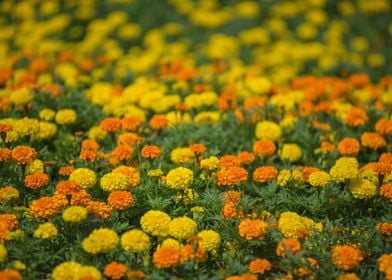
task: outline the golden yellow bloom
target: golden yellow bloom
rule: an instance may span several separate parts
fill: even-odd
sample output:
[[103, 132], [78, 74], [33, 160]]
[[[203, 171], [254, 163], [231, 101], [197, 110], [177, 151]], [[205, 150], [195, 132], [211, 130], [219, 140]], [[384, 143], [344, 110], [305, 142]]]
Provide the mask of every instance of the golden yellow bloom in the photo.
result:
[[108, 253], [115, 249], [115, 248], [119, 242], [119, 238], [117, 234], [114, 230], [106, 228], [102, 228], [100, 229], [96, 229], [91, 232], [82, 242], [82, 246], [85, 251], [91, 254]]
[[309, 184], [315, 187], [324, 187], [329, 184], [330, 180], [331, 182], [331, 177], [327, 172], [323, 171], [314, 171], [316, 172], [312, 172], [309, 177]]
[[198, 239], [199, 237], [199, 241], [198, 243], [204, 251], [209, 252], [215, 250], [220, 246], [221, 240], [219, 233], [215, 232], [217, 231], [209, 230], [203, 230], [197, 234]]
[[133, 229], [124, 233], [121, 237], [121, 244], [124, 249], [124, 250], [136, 253], [142, 252], [150, 248], [150, 239], [148, 235], [142, 231], [137, 229]]
[[280, 153], [280, 157], [282, 160], [286, 160], [290, 162], [294, 162], [298, 161], [301, 157], [302, 153], [300, 147], [296, 144], [284, 144]]
[[41, 224], [40, 224], [36, 230], [34, 232], [34, 236], [35, 238], [48, 239], [55, 237], [58, 233], [58, 231], [54, 224], [49, 222]]
[[0, 243], [0, 263], [2, 263], [7, 259], [8, 253], [8, 252], [5, 246], [3, 245], [5, 244]]
[[258, 139], [265, 140], [277, 141], [282, 135], [282, 131], [279, 125], [274, 122], [270, 121], [265, 121], [257, 123], [256, 130], [255, 134]]
[[342, 157], [337, 160], [335, 164], [330, 170], [330, 174], [333, 180], [337, 182], [342, 182], [346, 180], [347, 179], [353, 179], [357, 176], [358, 170], [358, 162], [356, 158], [348, 157]]
[[77, 223], [87, 219], [87, 215], [88, 213], [86, 208], [82, 206], [71, 206], [64, 210], [64, 211], [62, 215], [63, 220], [67, 222]]
[[191, 219], [187, 217], [178, 217], [180, 218], [175, 218], [171, 221], [170, 222], [168, 226], [169, 228], [169, 234], [173, 237], [179, 239], [186, 239], [191, 237], [196, 233], [197, 229], [197, 224]]
[[66, 125], [75, 123], [77, 119], [77, 112], [71, 109], [63, 109], [61, 110], [60, 110], [56, 113], [55, 118], [56, 123], [62, 125]]
[[144, 231], [152, 235], [162, 237], [166, 237], [169, 233], [169, 224], [171, 220], [170, 216], [167, 214], [161, 211], [157, 210], [150, 210], [143, 215], [140, 220], [140, 223], [143, 230]]
[[119, 172], [113, 173], [114, 172], [106, 174], [100, 179], [100, 185], [103, 190], [108, 192], [125, 190], [129, 188], [129, 185], [130, 187], [128, 176]]
[[87, 168], [76, 168], [71, 174], [69, 178], [69, 180], [76, 182], [79, 186], [86, 189], [89, 188], [93, 187], [96, 183], [97, 180], [95, 172]]
[[178, 167], [169, 171], [166, 177], [166, 183], [170, 188], [179, 190], [180, 189], [185, 189], [189, 187], [193, 181], [193, 173], [190, 169], [182, 167]]

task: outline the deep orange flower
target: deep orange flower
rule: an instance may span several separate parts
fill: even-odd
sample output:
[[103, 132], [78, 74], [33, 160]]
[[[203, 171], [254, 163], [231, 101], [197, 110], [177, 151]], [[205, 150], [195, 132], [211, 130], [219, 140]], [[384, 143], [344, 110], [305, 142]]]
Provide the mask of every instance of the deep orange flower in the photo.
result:
[[8, 214], [0, 214], [0, 223], [1, 223], [3, 227], [4, 225], [9, 231], [13, 231], [17, 229], [19, 224], [17, 219], [16, 215], [6, 213]]
[[237, 216], [238, 212], [233, 201], [228, 201], [224, 203], [222, 210], [222, 215], [224, 219], [230, 219]]
[[113, 261], [105, 266], [104, 271], [104, 275], [114, 280], [119, 280], [123, 277], [124, 277], [128, 269], [127, 266], [121, 263]]
[[72, 193], [80, 191], [82, 189], [75, 181], [67, 180], [65, 181], [61, 181], [56, 184], [56, 192], [60, 194], [70, 195]]
[[7, 202], [12, 201], [10, 200], [15, 200], [19, 199], [19, 191], [15, 188], [11, 186], [6, 186], [2, 188], [0, 188], [0, 200], [3, 201], [3, 200]]
[[335, 145], [327, 141], [323, 141], [320, 146], [320, 149], [324, 152], [333, 152], [335, 149]]
[[37, 74], [44, 72], [48, 69], [49, 65], [48, 66], [48, 62], [45, 57], [40, 57], [31, 61], [29, 66], [29, 70]]
[[276, 255], [279, 256], [284, 256], [289, 253], [294, 254], [298, 253], [302, 248], [301, 243], [295, 238], [286, 238], [288, 239], [283, 239], [279, 242], [277, 247], [276, 250]]
[[265, 183], [270, 182], [278, 176], [278, 169], [274, 166], [261, 166], [263, 167], [259, 167], [254, 171], [253, 176], [253, 180], [256, 182]]
[[91, 197], [87, 191], [83, 189], [81, 189], [81, 190], [73, 192], [71, 195], [71, 200], [70, 204], [73, 205], [77, 205], [85, 207], [87, 207], [92, 200]]
[[124, 146], [122, 145], [129, 146], [139, 144], [143, 141], [143, 137], [140, 136], [134, 133], [128, 132], [126, 133], [124, 133], [118, 136], [117, 143], [118, 146]]
[[96, 160], [97, 156], [96, 152], [88, 150], [82, 150], [80, 153], [79, 158], [82, 160], [88, 161], [92, 162]]
[[8, 79], [10, 79], [12, 77], [12, 73], [13, 73], [11, 68], [5, 67], [0, 67], [0, 85], [4, 85]]
[[335, 279], [338, 280], [360, 280], [360, 278], [354, 273], [347, 273], [345, 274], [340, 275]]
[[151, 118], [150, 123], [151, 128], [156, 129], [154, 130], [159, 130], [164, 128], [167, 127], [169, 122], [166, 116], [164, 115], [156, 115]]
[[237, 157], [233, 155], [225, 155], [220, 158], [219, 166], [223, 168], [235, 167], [239, 167], [241, 164], [241, 163]]
[[85, 150], [97, 152], [98, 151], [100, 146], [96, 141], [88, 139], [82, 141], [82, 150]]
[[252, 153], [245, 151], [241, 151], [237, 156], [237, 157], [241, 164], [248, 164], [252, 163], [255, 159], [255, 157]]
[[52, 197], [49, 197], [45, 196], [47, 197], [42, 197], [36, 200], [33, 200], [30, 206], [30, 211], [31, 215], [35, 218], [49, 218], [54, 216], [58, 213], [59, 213], [62, 207], [62, 206], [56, 198]]
[[240, 236], [247, 240], [256, 240], [254, 239], [260, 240], [264, 239], [266, 231], [268, 230], [268, 225], [264, 220], [260, 219], [254, 219], [244, 218], [240, 223], [238, 227], [239, 232]]
[[355, 73], [351, 75], [348, 80], [349, 84], [353, 85], [353, 86], [358, 88], [362, 88], [366, 86], [370, 83], [370, 79], [367, 73]]
[[360, 262], [362, 261], [364, 257], [362, 252], [355, 246], [349, 245], [336, 245], [332, 250], [332, 262], [336, 268], [344, 270], [351, 270], [357, 267]]
[[338, 143], [338, 147], [339, 153], [343, 156], [357, 156], [360, 150], [360, 144], [358, 140], [354, 138], [352, 138], [346, 137]]
[[368, 121], [368, 116], [365, 110], [359, 108], [353, 107], [348, 112], [345, 120], [347, 125], [353, 127], [358, 127], [363, 125], [364, 124]]
[[220, 170], [216, 175], [217, 175], [218, 181], [218, 186], [225, 186], [230, 187], [240, 183], [246, 182], [248, 178], [248, 174], [246, 170], [244, 168], [238, 167], [231, 167], [229, 168]]
[[119, 162], [124, 160], [125, 161], [131, 159], [133, 155], [134, 150], [131, 146], [125, 145], [121, 145], [123, 146], [118, 146], [114, 149], [112, 151], [110, 157], [110, 163], [115, 164]]
[[156, 249], [156, 250], [153, 254], [153, 262], [156, 267], [160, 269], [165, 268], [169, 268], [178, 266], [180, 263], [180, 250], [176, 248], [170, 247], [161, 247]]
[[361, 137], [361, 144], [365, 147], [367, 147], [373, 150], [377, 150], [386, 147], [387, 143], [385, 138], [379, 134], [375, 132], [364, 132]]
[[134, 199], [131, 193], [126, 191], [115, 191], [111, 192], [108, 198], [108, 205], [114, 209], [121, 210], [125, 210], [131, 207], [134, 201]]
[[41, 172], [37, 172], [31, 175], [27, 175], [25, 178], [24, 183], [27, 188], [34, 189], [38, 189], [48, 185], [49, 183], [49, 176], [45, 173]]
[[129, 270], [127, 273], [127, 279], [130, 280], [140, 280], [144, 278], [145, 277], [145, 273], [141, 270]]
[[391, 183], [389, 184], [385, 184], [381, 186], [380, 191], [380, 195], [385, 197], [389, 199], [392, 204], [392, 185]]
[[143, 121], [139, 118], [135, 116], [129, 116], [131, 117], [126, 117], [121, 120], [122, 128], [123, 130], [130, 131], [136, 131], [138, 127], [142, 125], [143, 123]]
[[161, 156], [161, 151], [159, 147], [154, 145], [147, 145], [143, 147], [141, 151], [141, 154], [143, 158], [148, 158], [152, 159], [157, 158]]
[[0, 124], [0, 133], [7, 133], [12, 131], [13, 129], [14, 128], [10, 125], [6, 124]]
[[74, 171], [74, 167], [72, 166], [66, 166], [64, 167], [60, 167], [58, 173], [60, 174], [58, 175], [64, 176], [68, 176]]
[[12, 157], [11, 153], [12, 154], [11, 150], [7, 148], [0, 148], [0, 162], [6, 161], [7, 160], [11, 158]]
[[20, 272], [16, 270], [12, 269], [5, 269], [0, 271], [0, 279], [9, 280], [23, 280], [23, 278]]
[[121, 122], [119, 119], [115, 118], [107, 118], [103, 120], [102, 120], [99, 126], [100, 126], [101, 129], [109, 133], [115, 133], [121, 129]]
[[266, 259], [264, 259], [258, 258], [250, 262], [248, 269], [249, 269], [249, 272], [256, 274], [264, 274], [264, 273], [272, 268], [271, 263]]
[[381, 135], [386, 136], [392, 135], [392, 120], [386, 119], [379, 119], [376, 124], [375, 127], [375, 131]]
[[24, 165], [36, 159], [37, 153], [34, 148], [32, 148], [28, 146], [16, 146], [12, 151], [12, 157], [16, 164], [20, 165]]
[[392, 234], [392, 223], [380, 223], [376, 225], [376, 229], [384, 235], [389, 236], [391, 236]]
[[194, 143], [196, 144], [191, 144], [189, 147], [192, 152], [196, 154], [198, 154], [203, 153], [207, 151], [207, 149], [204, 144]]
[[99, 201], [90, 201], [86, 208], [88, 212], [93, 214], [102, 219], [106, 219], [112, 216], [112, 208], [103, 202]]
[[255, 142], [253, 146], [253, 151], [255, 155], [263, 157], [268, 157], [272, 155], [276, 152], [276, 146], [274, 142], [270, 140], [259, 140]]

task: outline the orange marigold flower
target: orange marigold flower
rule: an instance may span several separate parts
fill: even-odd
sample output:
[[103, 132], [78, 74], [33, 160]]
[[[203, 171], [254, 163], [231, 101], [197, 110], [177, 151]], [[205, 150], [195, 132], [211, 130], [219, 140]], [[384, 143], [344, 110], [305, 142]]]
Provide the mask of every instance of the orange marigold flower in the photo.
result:
[[320, 146], [321, 151], [324, 152], [333, 152], [335, 149], [335, 145], [327, 141], [323, 141]]
[[67, 180], [65, 181], [61, 181], [56, 184], [56, 192], [60, 194], [70, 195], [75, 192], [82, 190], [82, 189], [75, 181]]
[[368, 116], [366, 112], [362, 109], [353, 107], [348, 112], [345, 120], [347, 125], [353, 127], [358, 127], [364, 124], [368, 121]]
[[112, 192], [111, 192], [108, 198], [108, 202], [109, 206], [115, 209], [120, 210], [125, 210], [131, 207], [134, 201], [134, 199], [131, 193], [126, 191], [114, 191]]
[[237, 156], [237, 157], [241, 164], [248, 164], [252, 163], [255, 159], [255, 156], [251, 153], [247, 151], [241, 151]]
[[162, 129], [168, 126], [169, 121], [165, 115], [156, 115], [151, 118], [150, 123], [151, 128], [152, 128], [156, 130]]
[[10, 79], [12, 77], [12, 73], [13, 73], [11, 68], [5, 67], [1, 67], [0, 70], [0, 85], [4, 85], [8, 79]]
[[224, 192], [223, 195], [224, 199], [229, 201], [236, 202], [239, 198], [240, 200], [241, 194], [241, 193], [237, 191], [230, 191], [228, 192]]
[[73, 192], [71, 195], [71, 200], [70, 204], [73, 205], [77, 205], [87, 207], [92, 200], [91, 197], [86, 190], [82, 189], [79, 191]]
[[87, 150], [97, 152], [99, 149], [100, 145], [94, 140], [86, 139], [87, 140], [83, 140], [81, 148], [83, 149], [81, 150]]
[[145, 277], [145, 273], [141, 270], [129, 270], [127, 273], [127, 279], [130, 280], [140, 280], [144, 278]]
[[336, 279], [337, 280], [360, 280], [360, 278], [354, 273], [346, 273], [348, 274], [343, 274], [338, 276]]
[[4, 225], [9, 231], [13, 231], [17, 229], [19, 224], [17, 219], [16, 215], [6, 213], [8, 214], [0, 214], [0, 223], [1, 223], [3, 227]]
[[0, 148], [0, 162], [2, 162], [7, 160], [11, 158], [11, 153], [12, 153], [10, 149], [6, 148]]
[[31, 175], [27, 175], [25, 178], [24, 183], [27, 188], [34, 189], [38, 189], [48, 185], [49, 183], [49, 176], [45, 173], [41, 172], [37, 172]]
[[391, 183], [389, 184], [385, 184], [381, 186], [380, 191], [380, 195], [385, 197], [389, 199], [392, 204], [392, 185]]
[[31, 215], [35, 218], [43, 218], [43, 219], [52, 217], [56, 215], [61, 210], [62, 206], [56, 198], [52, 197], [49, 197], [45, 196], [47, 197], [42, 197], [36, 200], [33, 200], [30, 206], [30, 211]]
[[386, 119], [379, 119], [376, 124], [375, 127], [375, 131], [381, 135], [386, 136], [392, 135], [392, 120]]
[[110, 133], [115, 133], [121, 129], [121, 122], [119, 119], [115, 118], [107, 118], [103, 120], [102, 120], [99, 126], [102, 130], [107, 132]]
[[153, 262], [156, 267], [160, 269], [165, 268], [169, 268], [178, 266], [180, 263], [180, 250], [176, 248], [172, 247], [161, 247], [156, 249], [156, 250], [153, 254]]
[[375, 132], [364, 132], [361, 137], [361, 144], [365, 147], [367, 147], [373, 150], [377, 150], [386, 147], [387, 143], [385, 138], [379, 134]]
[[235, 156], [233, 155], [225, 155], [220, 158], [220, 160], [219, 165], [223, 168], [235, 167], [239, 167], [241, 164], [240, 160]]
[[194, 259], [195, 257], [195, 253], [193, 247], [190, 245], [185, 245], [181, 247], [180, 256], [180, 261], [183, 262], [189, 261]]
[[260, 219], [254, 219], [244, 218], [240, 223], [238, 227], [239, 232], [240, 236], [247, 240], [253, 240], [257, 239], [260, 240], [264, 239], [264, 235], [268, 229], [268, 225], [264, 220]]
[[339, 269], [346, 270], [351, 270], [357, 267], [359, 263], [363, 260], [364, 257], [362, 252], [355, 246], [349, 245], [336, 245], [332, 250], [332, 262], [335, 267]]
[[110, 158], [110, 163], [115, 164], [119, 162], [120, 161], [125, 161], [131, 159], [133, 155], [134, 151], [134, 150], [131, 146], [125, 145], [121, 145], [123, 146], [118, 146], [114, 149], [112, 150]]
[[124, 277], [128, 269], [127, 266], [121, 263], [113, 261], [105, 266], [104, 271], [104, 275], [114, 280], [119, 280], [123, 278], [121, 277]]
[[275, 178], [278, 176], [278, 169], [274, 166], [263, 166], [256, 168], [256, 169], [253, 174], [253, 180], [256, 182], [265, 183], [270, 182]]
[[392, 165], [392, 153], [383, 153], [379, 158], [379, 162], [384, 162]]
[[161, 150], [158, 146], [152, 145], [147, 145], [143, 147], [141, 151], [141, 154], [143, 158], [148, 158], [152, 159], [157, 158], [161, 156]]
[[360, 144], [358, 140], [354, 138], [352, 138], [346, 137], [338, 143], [338, 147], [339, 153], [343, 156], [357, 156], [360, 150]]
[[276, 146], [274, 142], [270, 140], [257, 140], [253, 145], [253, 151], [255, 155], [263, 157], [268, 157], [272, 155], [276, 152]]
[[380, 225], [380, 223], [376, 225], [376, 229], [384, 235], [390, 236], [391, 234], [392, 236], [392, 223], [381, 223]]
[[12, 151], [12, 157], [16, 164], [21, 165], [25, 165], [30, 162], [34, 161], [36, 159], [37, 153], [35, 149], [28, 146], [23, 146], [22, 145], [15, 147]]
[[244, 168], [238, 167], [231, 167], [229, 168], [220, 170], [216, 175], [217, 175], [218, 181], [218, 186], [225, 186], [229, 187], [233, 186], [237, 184], [246, 182], [248, 178], [248, 174], [246, 170]]
[[0, 133], [7, 133], [12, 131], [13, 129], [14, 128], [10, 125], [6, 124], [0, 124]]
[[118, 136], [117, 143], [118, 146], [124, 146], [122, 145], [129, 146], [140, 144], [143, 140], [144, 139], [140, 136], [134, 133], [128, 132], [129, 133], [124, 133]]
[[266, 259], [264, 259], [258, 258], [250, 262], [248, 269], [249, 269], [249, 272], [256, 274], [264, 274], [264, 273], [272, 268], [271, 263]]
[[140, 173], [136, 168], [128, 166], [123, 166], [125, 165], [117, 167], [113, 171], [112, 169], [112, 173], [121, 173], [127, 176], [128, 176], [130, 187], [133, 188], [137, 187], [140, 183], [141, 179], [140, 178]]
[[100, 218], [105, 219], [111, 217], [112, 213], [112, 208], [103, 202], [99, 201], [90, 201], [90, 203], [86, 206], [88, 212], [93, 214]]
[[207, 148], [202, 144], [194, 143], [196, 144], [191, 144], [189, 147], [192, 152], [196, 154], [198, 154], [203, 153], [207, 151]]
[[137, 128], [143, 124], [143, 121], [139, 118], [135, 116], [131, 116], [129, 117], [125, 117], [121, 120], [122, 128], [123, 130], [130, 131], [136, 131]]
[[66, 166], [64, 167], [60, 167], [58, 173], [59, 175], [64, 176], [68, 176], [74, 171], [74, 167], [72, 166]]
[[96, 156], [96, 152], [88, 150], [82, 150], [80, 153], [79, 157], [81, 160], [90, 161], [92, 162], [96, 160], [97, 154]]
[[20, 272], [16, 270], [12, 269], [5, 269], [0, 271], [0, 279], [9, 280], [23, 280], [23, 278]]
[[309, 166], [305, 166], [302, 170], [302, 175], [305, 182], [308, 182], [309, 178], [309, 177], [313, 172], [320, 171], [320, 169], [315, 167]]
[[386, 280], [390, 280], [392, 277], [391, 266], [392, 268], [392, 254], [383, 254], [378, 260], [378, 265], [379, 271], [385, 273], [386, 279]]
[[233, 201], [228, 201], [224, 203], [222, 211], [222, 215], [224, 219], [230, 219], [236, 216], [237, 216], [237, 210]]
[[279, 256], [284, 256], [289, 253], [294, 254], [298, 253], [302, 248], [301, 244], [298, 239], [294, 238], [286, 238], [288, 239], [283, 239], [279, 242], [277, 247], [276, 250], [276, 255]]

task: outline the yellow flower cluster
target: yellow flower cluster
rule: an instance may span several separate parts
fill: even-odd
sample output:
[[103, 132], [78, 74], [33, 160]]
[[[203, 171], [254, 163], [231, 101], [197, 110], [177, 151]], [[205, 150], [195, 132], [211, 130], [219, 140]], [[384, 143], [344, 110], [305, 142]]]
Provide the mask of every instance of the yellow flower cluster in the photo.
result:
[[186, 239], [191, 237], [196, 234], [197, 228], [197, 224], [191, 219], [187, 217], [178, 217], [180, 218], [175, 218], [171, 220], [168, 226], [169, 230], [169, 234], [173, 237], [179, 239]]
[[138, 253], [142, 252], [146, 250], [150, 247], [150, 239], [148, 235], [142, 231], [137, 229], [133, 229], [124, 233], [121, 237], [121, 244], [124, 249], [124, 250], [129, 251], [134, 253]]
[[71, 206], [69, 207], [63, 211], [62, 218], [67, 222], [78, 223], [86, 219], [87, 219], [87, 210], [85, 207], [81, 206]]
[[204, 251], [209, 252], [216, 250], [220, 246], [221, 240], [219, 233], [213, 230], [203, 230], [198, 233], [197, 236], [199, 239], [199, 244]]
[[62, 109], [64, 110], [60, 110], [56, 113], [55, 118], [56, 123], [62, 125], [67, 125], [75, 123], [77, 119], [77, 114], [75, 110], [71, 109]]
[[114, 230], [106, 228], [102, 228], [100, 229], [96, 229], [91, 232], [82, 242], [82, 246], [85, 251], [91, 254], [108, 253], [115, 249], [115, 248], [119, 242], [119, 238], [117, 234]]
[[170, 216], [167, 214], [161, 211], [157, 210], [150, 210], [143, 215], [140, 220], [140, 223], [143, 230], [144, 231], [154, 236], [162, 237], [166, 237], [169, 233], [169, 224], [171, 220]]
[[301, 217], [301, 216], [294, 212], [283, 212], [280, 216], [278, 223], [278, 228], [282, 233], [286, 237], [299, 237], [309, 235], [312, 229], [322, 230], [322, 224], [314, 222], [313, 220], [305, 217]]
[[293, 163], [299, 160], [302, 154], [300, 147], [296, 144], [284, 144], [280, 153], [280, 157], [282, 160], [286, 160]]
[[277, 123], [270, 121], [264, 121], [257, 123], [256, 130], [255, 134], [258, 139], [265, 140], [277, 141], [282, 135], [282, 131], [280, 127]]
[[117, 191], [127, 190], [128, 189], [130, 185], [129, 183], [129, 179], [127, 175], [117, 172], [116, 173], [112, 172], [112, 173], [105, 174], [100, 180], [100, 185], [103, 190], [108, 192]]
[[169, 171], [166, 177], [166, 183], [170, 188], [178, 190], [182, 190], [188, 188], [191, 184], [193, 181], [193, 171], [187, 168], [183, 167], [179, 167]]
[[350, 157], [342, 157], [337, 160], [330, 170], [330, 174], [332, 179], [337, 182], [343, 182], [348, 179], [353, 179], [357, 176], [358, 170], [358, 162], [356, 158]]
[[79, 186], [85, 189], [93, 187], [96, 183], [97, 180], [95, 172], [93, 170], [86, 168], [79, 168], [74, 170], [71, 174], [69, 178], [69, 180], [76, 182]]
[[63, 280], [68, 279], [72, 280], [83, 279], [88, 279], [101, 280], [102, 276], [99, 270], [96, 268], [92, 266], [84, 266], [79, 263], [72, 261], [67, 261], [58, 265], [53, 269], [52, 276], [53, 280]]
[[34, 236], [35, 238], [48, 239], [55, 237], [58, 233], [58, 231], [56, 227], [53, 223], [47, 222], [46, 223], [40, 224], [36, 230], [34, 232]]

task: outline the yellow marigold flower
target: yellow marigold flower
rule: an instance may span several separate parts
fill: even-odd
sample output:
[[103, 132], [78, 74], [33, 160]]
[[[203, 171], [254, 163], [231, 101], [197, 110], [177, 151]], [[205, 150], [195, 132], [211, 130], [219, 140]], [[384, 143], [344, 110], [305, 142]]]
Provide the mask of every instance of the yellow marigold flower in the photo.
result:
[[[370, 181], [372, 183], [377, 186], [379, 185], [379, 180], [378, 175], [374, 170], [370, 169], [366, 169], [362, 171], [358, 174], [359, 178]], [[385, 176], [384, 179], [386, 178]], [[392, 173], [391, 174], [392, 176]]]
[[316, 171], [311, 173], [308, 180], [311, 186], [318, 187], [324, 187], [330, 183], [331, 179], [330, 175], [327, 172], [323, 171]]
[[40, 122], [39, 125], [39, 132], [33, 136], [34, 139], [38, 139], [40, 140], [47, 139], [51, 138], [55, 136], [57, 132], [57, 128], [56, 124], [51, 123], [47, 122]]
[[287, 185], [289, 181], [292, 177], [291, 172], [290, 170], [285, 169], [280, 171], [277, 177], [277, 183], [278, 185], [283, 187]]
[[196, 233], [197, 229], [197, 224], [191, 219], [187, 217], [178, 217], [180, 218], [175, 218], [170, 222], [168, 226], [169, 228], [169, 234], [173, 237], [179, 239], [186, 239], [191, 237]]
[[11, 97], [10, 95], [10, 100], [15, 106], [24, 105], [30, 103], [33, 99], [34, 97], [30, 89], [28, 88], [23, 87], [12, 92]]
[[221, 240], [219, 233], [213, 230], [203, 230], [196, 235], [199, 239], [198, 243], [203, 250], [207, 252], [209, 252], [215, 250], [220, 246]]
[[7, 259], [8, 253], [8, 252], [5, 246], [3, 245], [5, 244], [0, 243], [0, 263], [2, 263]]
[[129, 181], [128, 176], [125, 175], [121, 173], [112, 173], [114, 172], [106, 174], [100, 179], [100, 185], [103, 190], [108, 192], [125, 190], [129, 188]]
[[26, 171], [28, 175], [30, 175], [39, 172], [44, 172], [44, 163], [40, 160], [37, 159], [33, 161], [28, 163], [26, 167]]
[[69, 180], [74, 181], [83, 188], [89, 188], [93, 187], [96, 183], [97, 180], [95, 172], [87, 168], [76, 168], [71, 174], [69, 178]]
[[78, 279], [79, 275], [79, 272], [82, 267], [82, 265], [76, 262], [72, 261], [68, 261], [62, 263], [58, 265], [53, 269], [52, 276], [53, 280]]
[[17, 269], [15, 270], [19, 270], [21, 271], [26, 269], [26, 266], [22, 261], [16, 260], [12, 263], [12, 268]]
[[120, 166], [112, 170], [112, 173], [119, 173], [123, 174], [127, 176], [129, 180], [129, 187], [134, 188], [138, 186], [139, 186], [141, 180], [140, 176], [140, 172], [136, 168], [128, 166]]
[[301, 217], [301, 216], [294, 212], [283, 212], [280, 216], [278, 223], [278, 229], [282, 232], [285, 237], [301, 237], [309, 235], [311, 229], [322, 230], [322, 226], [320, 223], [316, 223], [311, 219], [305, 217]]
[[56, 113], [55, 118], [56, 123], [62, 125], [66, 125], [75, 123], [77, 119], [77, 114], [75, 110], [71, 109], [64, 109], [60, 110]]
[[101, 280], [102, 278], [102, 276], [100, 272], [96, 267], [92, 266], [83, 266], [79, 269], [78, 274], [78, 278], [76, 279], [88, 279]]
[[57, 228], [56, 227], [53, 223], [48, 222], [46, 223], [40, 224], [36, 230], [35, 230], [33, 235], [34, 235], [35, 238], [45, 239], [49, 239], [54, 237], [57, 236], [58, 232]]
[[217, 169], [219, 166], [219, 160], [216, 156], [212, 156], [206, 159], [201, 160], [200, 165], [201, 168], [207, 170], [211, 171]]
[[76, 223], [80, 222], [86, 219], [87, 219], [87, 215], [88, 213], [86, 208], [82, 206], [71, 206], [64, 210], [64, 211], [62, 215], [63, 220], [67, 222], [71, 222]]
[[170, 216], [167, 214], [161, 211], [157, 210], [150, 210], [143, 215], [140, 220], [140, 223], [143, 230], [144, 231], [154, 236], [162, 237], [166, 237], [169, 233], [169, 229], [168, 227], [171, 220]]
[[286, 160], [290, 162], [294, 162], [299, 160], [301, 157], [302, 153], [300, 147], [296, 144], [284, 144], [280, 153], [280, 157], [282, 160]]
[[2, 200], [8, 202], [12, 200], [16, 200], [19, 199], [19, 191], [15, 188], [11, 186], [6, 186], [2, 188], [0, 188], [0, 200]]
[[88, 132], [88, 138], [92, 140], [101, 140], [105, 138], [108, 134], [107, 132], [103, 130], [98, 126], [94, 126], [90, 128]]
[[178, 167], [169, 171], [166, 177], [166, 183], [170, 188], [179, 190], [181, 189], [185, 189], [189, 187], [193, 181], [193, 173], [190, 169], [182, 167]]
[[51, 109], [45, 108], [46, 109], [42, 109], [39, 113], [39, 118], [45, 121], [52, 121], [54, 118], [56, 113], [55, 111]]
[[151, 169], [153, 170], [149, 170], [147, 174], [150, 177], [159, 177], [163, 175], [163, 171], [160, 169]]
[[119, 242], [119, 238], [117, 234], [114, 230], [106, 228], [102, 228], [100, 229], [96, 229], [91, 232], [89, 236], [85, 238], [82, 242], [82, 246], [85, 251], [91, 254], [108, 253], [115, 249], [115, 248]]
[[124, 233], [121, 237], [121, 244], [124, 249], [124, 250], [129, 251], [135, 253], [139, 253], [149, 249], [151, 242], [150, 244], [150, 239], [148, 235], [144, 232], [141, 230], [137, 229], [133, 229]]
[[258, 139], [265, 140], [277, 141], [282, 135], [282, 131], [279, 125], [274, 122], [270, 121], [264, 121], [257, 123], [256, 130], [255, 134]]
[[345, 270], [351, 270], [357, 267], [359, 263], [363, 260], [364, 257], [362, 252], [355, 246], [347, 245], [336, 245], [332, 250], [332, 262], [334, 266], [340, 269]]
[[241, 221], [238, 227], [238, 229], [240, 236], [247, 240], [253, 240], [257, 239], [260, 240], [264, 239], [264, 235], [268, 229], [268, 224], [264, 221], [261, 219], [254, 219], [254, 220], [246, 218]]
[[360, 178], [356, 178], [350, 181], [350, 190], [352, 194], [355, 198], [362, 199], [370, 198], [376, 195], [377, 193], [377, 185], [368, 180]]
[[337, 182], [342, 182], [346, 180], [347, 179], [353, 179], [357, 176], [358, 170], [358, 162], [356, 158], [348, 157], [342, 157], [337, 160], [334, 166], [330, 169], [330, 174], [333, 180]]
[[172, 150], [170, 154], [170, 157], [173, 162], [177, 164], [179, 164], [192, 161], [194, 159], [195, 155], [193, 151], [189, 148], [177, 148], [173, 150]]
[[160, 247], [170, 247], [174, 248], [181, 249], [182, 245], [180, 242], [175, 239], [171, 238], [169, 238], [165, 239], [161, 244]]

